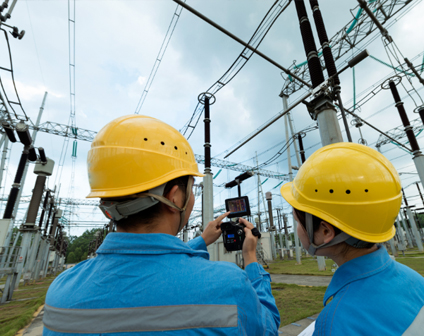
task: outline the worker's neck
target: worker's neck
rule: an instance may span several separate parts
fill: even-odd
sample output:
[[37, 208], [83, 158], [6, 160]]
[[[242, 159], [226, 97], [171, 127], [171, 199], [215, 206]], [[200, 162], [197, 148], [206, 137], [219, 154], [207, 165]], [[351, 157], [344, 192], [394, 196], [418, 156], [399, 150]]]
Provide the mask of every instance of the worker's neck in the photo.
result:
[[349, 246], [347, 250], [342, 250], [346, 247], [339, 247], [339, 251], [331, 254], [333, 255], [328, 255], [339, 267], [345, 263], [356, 258], [369, 254], [376, 251], [378, 248], [376, 244], [372, 247], [367, 249], [362, 249], [354, 248]]
[[157, 233], [162, 233], [171, 235], [176, 236], [179, 224], [179, 217], [171, 214], [165, 214], [155, 219], [150, 223], [146, 224], [141, 221], [140, 224], [128, 227], [121, 227], [117, 224], [117, 232], [132, 233], [140, 234]]

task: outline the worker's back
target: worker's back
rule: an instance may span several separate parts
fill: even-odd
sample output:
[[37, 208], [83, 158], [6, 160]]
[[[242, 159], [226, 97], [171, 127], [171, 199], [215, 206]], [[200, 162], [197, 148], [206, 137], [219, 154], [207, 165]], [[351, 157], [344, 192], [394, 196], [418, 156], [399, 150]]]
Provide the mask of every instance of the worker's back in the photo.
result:
[[144, 234], [110, 233], [99, 249], [97, 258], [82, 262], [59, 276], [50, 287], [46, 300], [44, 335], [78, 335], [85, 334], [119, 336], [129, 334], [153, 334], [159, 332], [171, 335], [275, 335], [279, 324], [279, 314], [270, 290], [270, 277], [257, 262], [248, 265], [245, 272], [232, 263], [209, 261], [204, 240], [200, 236], [187, 244], [175, 237], [165, 234]]
[[327, 302], [326, 306], [320, 314], [316, 324], [314, 336], [335, 335], [379, 335], [383, 336], [400, 335], [411, 336], [424, 334], [424, 278], [419, 274], [406, 266], [392, 260], [383, 246], [375, 252], [352, 260], [344, 264], [336, 271], [324, 297], [324, 302]]

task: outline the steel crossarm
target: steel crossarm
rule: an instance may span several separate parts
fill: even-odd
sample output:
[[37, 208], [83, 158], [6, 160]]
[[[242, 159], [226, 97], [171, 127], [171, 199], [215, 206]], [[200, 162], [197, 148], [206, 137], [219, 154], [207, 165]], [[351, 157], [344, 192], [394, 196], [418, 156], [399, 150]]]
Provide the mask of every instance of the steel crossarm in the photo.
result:
[[[329, 42], [333, 55], [335, 61], [339, 60], [344, 55], [357, 46], [375, 31], [378, 29], [369, 16], [361, 12], [359, 5], [350, 11], [354, 14], [360, 14], [358, 18], [354, 17], [339, 31], [331, 38]], [[421, 0], [384, 0], [372, 2], [367, 4], [379, 21], [383, 26], [397, 15], [409, 5], [416, 3]], [[307, 68], [307, 61], [300, 64], [294, 64], [288, 69], [293, 73], [305, 81], [310, 82], [309, 72]], [[283, 89], [283, 93], [289, 96], [303, 87], [303, 84], [288, 77], [287, 76]], [[321, 50], [319, 50], [322, 65], [324, 66], [323, 56], [321, 54]]]

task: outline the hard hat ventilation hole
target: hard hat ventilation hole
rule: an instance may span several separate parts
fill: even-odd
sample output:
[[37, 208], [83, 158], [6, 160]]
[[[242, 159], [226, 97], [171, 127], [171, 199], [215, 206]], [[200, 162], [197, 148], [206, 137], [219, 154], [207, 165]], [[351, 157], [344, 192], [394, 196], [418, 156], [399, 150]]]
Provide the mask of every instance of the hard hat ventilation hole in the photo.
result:
[[144, 141], [148, 141], [148, 139], [146, 138], [144, 138]]
[[187, 152], [184, 153], [187, 155]]
[[177, 146], [174, 146], [175, 150], [178, 150]]
[[366, 194], [368, 191], [368, 189], [365, 189]]
[[318, 192], [317, 188], [316, 190], [315, 188], [315, 192]]
[[330, 189], [329, 192], [332, 193], [334, 192], [333, 189]]
[[352, 192], [350, 190], [346, 190], [346, 194], [350, 194]]
[[165, 145], [165, 144], [162, 140], [161, 145]]

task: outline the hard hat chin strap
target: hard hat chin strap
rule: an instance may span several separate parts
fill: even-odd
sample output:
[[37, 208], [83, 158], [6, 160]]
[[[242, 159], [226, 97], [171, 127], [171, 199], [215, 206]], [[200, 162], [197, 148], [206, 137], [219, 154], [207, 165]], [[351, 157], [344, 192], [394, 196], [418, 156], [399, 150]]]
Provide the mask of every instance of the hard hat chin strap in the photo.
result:
[[166, 185], [166, 183], [151, 190], [132, 196], [136, 199], [122, 202], [101, 200], [99, 207], [108, 218], [118, 221], [122, 219], [151, 207], [159, 202], [163, 203], [168, 206], [177, 210], [180, 212], [180, 221], [177, 233], [180, 232], [186, 223], [184, 223], [186, 209], [190, 199], [193, 182], [193, 178], [189, 178], [187, 184], [185, 196], [186, 197], [182, 209], [162, 195]]
[[189, 178], [187, 184], [186, 193], [185, 191], [186, 198], [183, 207], [181, 208], [166, 198], [166, 197], [153, 194], [147, 192], [139, 195], [137, 197], [141, 198], [148, 197], [152, 197], [168, 206], [177, 210], [180, 212], [180, 221], [177, 233], [175, 235], [179, 233], [182, 229], [186, 223], [184, 223], [186, 209], [189, 202], [191, 196], [191, 192], [193, 183], [193, 179]]
[[345, 233], [346, 232], [341, 232], [333, 238], [330, 242], [317, 245], [314, 244], [314, 238], [313, 219], [312, 215], [308, 213], [305, 213], [306, 218], [306, 230], [310, 243], [308, 250], [308, 253], [312, 256], [314, 256], [317, 249], [333, 246], [342, 242], [346, 242], [347, 244], [352, 246], [356, 248], [364, 248], [368, 247], [369, 243], [368, 242], [364, 242]]

